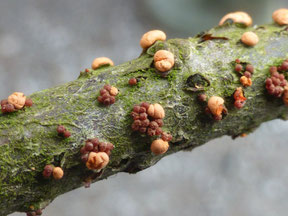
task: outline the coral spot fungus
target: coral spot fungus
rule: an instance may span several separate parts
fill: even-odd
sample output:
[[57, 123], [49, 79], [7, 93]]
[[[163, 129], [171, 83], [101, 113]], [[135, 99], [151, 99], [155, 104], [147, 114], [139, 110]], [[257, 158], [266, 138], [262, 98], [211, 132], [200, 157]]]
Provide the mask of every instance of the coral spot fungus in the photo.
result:
[[227, 110], [224, 104], [224, 99], [218, 96], [213, 96], [208, 99], [207, 107], [208, 109], [207, 111], [211, 113], [213, 116], [215, 120], [221, 120], [222, 118], [222, 113], [227, 114]]
[[106, 106], [113, 104], [114, 104], [116, 99], [115, 100], [115, 96], [119, 95], [118, 94], [118, 89], [116, 87], [108, 85], [107, 83], [100, 91], [100, 94], [97, 99], [98, 101], [99, 102], [105, 105]]
[[107, 65], [114, 66], [114, 64], [112, 60], [106, 57], [98, 57], [100, 58], [95, 58], [92, 63], [91, 67], [94, 71], [95, 70], [100, 67], [103, 66]]
[[243, 107], [244, 106], [247, 99], [244, 97], [243, 90], [241, 87], [238, 87], [234, 93], [233, 96], [235, 101], [234, 102], [234, 106], [239, 109]]
[[114, 145], [111, 143], [107, 142], [101, 142], [96, 138], [92, 138], [94, 139], [89, 139], [85, 141], [85, 145], [80, 149], [81, 156], [81, 160], [85, 163], [87, 162], [89, 158], [89, 154], [92, 152], [97, 153], [101, 152], [105, 152], [108, 156], [110, 155], [112, 150], [114, 149]]
[[[288, 85], [287, 79], [286, 81], [284, 74], [280, 74], [278, 71], [278, 69], [276, 66], [272, 66], [271, 68], [270, 66], [270, 77], [267, 78], [265, 82], [265, 86], [268, 93], [269, 94], [277, 98], [279, 98], [283, 95], [285, 87], [286, 89]], [[282, 70], [283, 62], [279, 69]], [[283, 61], [286, 62], [287, 60]]]
[[153, 45], [156, 41], [160, 40], [161, 41], [165, 41], [166, 39], [166, 35], [163, 31], [159, 30], [152, 30], [147, 32], [141, 37], [140, 44], [143, 49], [146, 49]]
[[240, 23], [245, 25], [248, 26], [252, 25], [252, 19], [249, 14], [248, 14], [245, 12], [240, 11], [236, 11], [236, 12], [229, 13], [227, 14], [220, 20], [219, 25], [223, 25], [225, 23], [229, 20], [231, 20], [235, 23]]
[[8, 99], [5, 99], [1, 101], [1, 111], [4, 115], [4, 113], [9, 113], [14, 112], [23, 108], [26, 106], [26, 107], [30, 107], [33, 105], [33, 101], [25, 96], [24, 93], [20, 92], [15, 92], [9, 96]]
[[160, 72], [166, 72], [170, 70], [174, 65], [174, 57], [173, 53], [170, 52], [166, 50], [158, 50], [154, 55], [154, 65], [156, 69]]
[[56, 130], [57, 130], [57, 132], [59, 136], [63, 136], [65, 138], [69, 138], [71, 136], [71, 132], [66, 129], [63, 125], [59, 125]]
[[169, 148], [169, 144], [168, 142], [161, 139], [156, 139], [158, 140], [154, 140], [151, 145], [151, 147], [150, 147], [152, 152], [156, 155], [164, 154], [168, 149]]

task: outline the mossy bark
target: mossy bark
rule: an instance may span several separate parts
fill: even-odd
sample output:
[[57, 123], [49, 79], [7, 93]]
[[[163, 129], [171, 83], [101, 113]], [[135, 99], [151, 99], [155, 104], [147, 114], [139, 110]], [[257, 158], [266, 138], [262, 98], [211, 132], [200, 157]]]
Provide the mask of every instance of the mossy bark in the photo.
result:
[[[201, 42], [200, 36], [187, 39], [172, 39], [165, 42], [158, 42], [136, 59], [115, 67], [104, 67], [88, 73], [82, 72], [78, 79], [63, 85], [35, 93], [30, 96], [35, 104], [30, 108], [26, 108], [17, 112], [0, 116], [0, 215], [6, 215], [15, 211], [29, 211], [32, 206], [36, 209], [44, 207], [61, 194], [82, 186], [84, 181], [90, 178], [95, 182], [120, 172], [135, 173], [151, 166], [164, 156], [182, 150], [190, 150], [214, 138], [224, 135], [237, 136], [243, 133], [250, 133], [263, 122], [278, 118], [284, 119], [288, 111], [281, 99], [275, 99], [267, 95], [265, 88], [265, 80], [269, 73], [269, 66], [278, 64], [288, 57], [288, 29], [274, 24], [250, 28], [245, 28], [239, 25], [228, 25], [217, 27], [206, 32], [216, 36], [229, 38], [228, 40], [218, 39]], [[172, 133], [173, 137], [169, 150], [165, 155], [155, 156], [150, 152], [150, 145], [154, 138], [142, 135], [131, 130], [132, 120], [130, 114], [134, 104], [138, 104], [143, 101], [154, 103], [160, 103], [166, 111], [164, 130]], [[111, 155], [108, 167], [100, 174], [96, 174], [86, 169], [80, 158], [80, 150], [86, 139], [95, 137], [112, 143], [116, 146]], [[208, 97], [215, 95], [223, 97], [229, 112], [222, 121], [215, 121], [204, 113], [205, 105], [197, 102], [197, 95], [201, 92], [190, 91], [186, 83], [187, 78], [197, 73], [208, 80], [210, 85], [204, 87], [203, 91]], [[247, 102], [243, 108], [239, 110], [233, 107], [233, 93], [237, 87], [241, 86], [238, 74], [232, 69], [236, 58], [253, 65], [256, 69], [252, 78], [253, 85], [244, 89]], [[176, 62], [175, 66], [166, 78], [160, 76], [153, 66], [153, 54], [160, 49], [166, 49], [174, 53]], [[100, 88], [106, 83], [117, 87], [120, 91], [115, 104], [106, 107], [97, 103]], [[64, 168], [65, 176], [60, 180], [47, 180], [42, 177], [43, 168], [47, 163]], [[259, 35], [260, 41], [254, 48], [245, 47], [239, 40], [243, 32], [252, 30]], [[67, 140], [57, 135], [56, 128], [61, 123], [73, 133]], [[128, 80], [132, 77], [139, 77], [140, 81], [137, 86], [128, 86]]]

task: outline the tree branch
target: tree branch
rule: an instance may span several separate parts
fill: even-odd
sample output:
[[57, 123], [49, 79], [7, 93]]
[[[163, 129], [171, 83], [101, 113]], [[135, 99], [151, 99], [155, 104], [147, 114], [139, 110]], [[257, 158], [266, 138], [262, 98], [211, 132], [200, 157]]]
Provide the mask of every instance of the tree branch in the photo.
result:
[[[153, 165], [164, 156], [182, 150], [190, 150], [205, 143], [210, 140], [223, 135], [228, 135], [236, 137], [243, 133], [250, 133], [263, 122], [278, 118], [285, 119], [288, 109], [283, 103], [281, 99], [275, 99], [267, 95], [265, 88], [265, 80], [269, 74], [269, 66], [277, 65], [287, 57], [288, 43], [288, 33], [287, 28], [274, 25], [265, 25], [253, 28], [245, 28], [239, 25], [227, 25], [214, 28], [207, 32], [215, 37], [223, 37], [228, 39], [219, 38], [203, 41], [200, 36], [187, 39], [172, 39], [165, 42], [158, 42], [136, 59], [115, 67], [104, 67], [94, 71], [82, 72], [78, 79], [63, 85], [35, 93], [30, 96], [34, 102], [33, 106], [10, 114], [0, 115], [0, 215], [6, 215], [15, 211], [29, 212], [32, 206], [36, 209], [43, 208], [59, 195], [83, 186], [83, 182], [89, 179], [95, 182], [120, 172], [135, 173]], [[163, 130], [170, 132], [174, 136], [168, 151], [165, 155], [155, 156], [150, 151], [150, 144], [155, 138], [142, 135], [131, 130], [132, 120], [130, 114], [134, 104], [138, 104], [143, 101], [154, 103], [159, 103], [164, 107], [166, 114]], [[110, 164], [100, 173], [95, 173], [87, 169], [80, 159], [80, 150], [87, 138], [95, 138], [115, 144], [115, 148], [110, 157]], [[252, 79], [253, 85], [244, 89], [247, 102], [241, 110], [234, 108], [233, 92], [240, 86], [239, 75], [234, 70], [234, 63], [237, 58], [244, 62], [251, 63], [255, 69]], [[197, 99], [199, 92], [204, 92], [209, 97], [216, 95], [225, 99], [225, 104], [229, 113], [222, 121], [216, 121], [205, 114], [205, 105], [200, 103]], [[175, 56], [175, 65], [166, 78], [159, 76], [153, 66], [153, 54], [160, 49], [170, 50]], [[97, 99], [99, 91], [107, 83], [116, 87], [121, 91], [116, 98], [116, 103], [108, 107], [98, 104]], [[53, 164], [64, 169], [64, 176], [61, 180], [45, 179], [41, 176], [45, 164]], [[260, 41], [254, 48], [248, 48], [239, 42], [241, 34], [249, 30], [254, 31], [260, 37]], [[197, 73], [209, 83], [202, 91], [196, 92], [187, 85], [187, 78]], [[72, 134], [71, 138], [65, 139], [57, 135], [56, 129], [59, 124], [63, 125], [70, 130]], [[139, 77], [140, 81], [138, 86], [128, 86], [128, 80], [132, 77]]]

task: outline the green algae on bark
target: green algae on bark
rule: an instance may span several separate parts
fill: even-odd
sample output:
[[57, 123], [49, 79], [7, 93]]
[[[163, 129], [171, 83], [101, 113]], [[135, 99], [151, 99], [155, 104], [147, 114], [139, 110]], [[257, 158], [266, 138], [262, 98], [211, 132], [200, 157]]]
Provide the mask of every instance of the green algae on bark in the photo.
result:
[[[288, 32], [286, 28], [274, 24], [245, 28], [240, 25], [226, 25], [212, 29], [207, 32], [215, 37], [225, 37], [229, 40], [220, 39], [201, 41], [199, 36], [186, 39], [172, 39], [165, 42], [157, 42], [138, 58], [118, 66], [110, 67], [102, 67], [96, 71], [82, 72], [78, 79], [63, 85], [35, 93], [29, 96], [34, 102], [34, 106], [6, 115], [0, 115], [0, 215], [6, 215], [15, 211], [29, 211], [32, 205], [35, 209], [43, 208], [59, 195], [82, 186], [84, 181], [90, 178], [93, 182], [106, 178], [119, 172], [135, 173], [153, 165], [164, 156], [182, 150], [190, 149], [203, 144], [212, 139], [224, 135], [236, 136], [252, 131], [263, 122], [278, 118], [286, 118], [288, 110], [280, 99], [273, 99], [267, 95], [264, 84], [271, 65], [277, 65], [288, 56]], [[131, 131], [132, 120], [130, 114], [134, 104], [138, 104], [143, 101], [162, 104], [166, 112], [163, 129], [170, 132], [174, 136], [168, 151], [165, 155], [155, 156], [150, 153], [150, 146], [153, 138]], [[116, 146], [111, 155], [108, 167], [99, 175], [85, 168], [80, 158], [80, 150], [86, 139], [94, 137], [112, 143]], [[204, 85], [203, 90], [208, 97], [215, 95], [225, 98], [225, 105], [230, 112], [223, 120], [215, 122], [204, 114], [205, 107], [197, 101], [198, 92], [187, 90], [186, 81], [190, 76], [199, 74], [209, 81], [209, 85]], [[233, 69], [233, 62], [238, 58], [251, 64], [256, 68], [252, 78], [253, 86], [244, 89], [247, 101], [244, 107], [239, 110], [233, 107], [233, 93], [240, 84], [238, 75]], [[170, 50], [175, 56], [175, 65], [166, 78], [160, 77], [153, 66], [153, 54], [160, 49]], [[112, 85], [120, 89], [115, 104], [107, 107], [96, 102], [99, 91], [106, 83]], [[47, 180], [42, 177], [42, 170], [47, 163], [63, 167], [65, 175], [61, 180]], [[240, 43], [240, 37], [246, 31], [254, 31], [261, 39], [255, 47], [249, 48]], [[64, 139], [57, 135], [56, 127], [61, 124], [65, 126], [72, 134], [70, 138]], [[135, 86], [131, 87], [127, 81], [132, 77], [141, 77], [140, 82]]]

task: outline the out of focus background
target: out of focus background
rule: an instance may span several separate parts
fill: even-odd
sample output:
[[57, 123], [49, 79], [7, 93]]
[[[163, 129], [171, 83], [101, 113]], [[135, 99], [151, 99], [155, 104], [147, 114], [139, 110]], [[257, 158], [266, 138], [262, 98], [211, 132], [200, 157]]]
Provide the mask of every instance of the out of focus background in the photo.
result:
[[[221, 17], [228, 12], [239, 10], [247, 11], [253, 18], [255, 23], [261, 24], [271, 22], [272, 11], [281, 7], [288, 7], [287, 0], [246, 0], [240, 1], [216, 0], [148, 0], [142, 1], [122, 0], [0, 0], [0, 98], [4, 98], [15, 91], [21, 91], [27, 94], [67, 82], [76, 79], [82, 69], [89, 67], [94, 57], [105, 56], [110, 57], [117, 64], [139, 57], [141, 51], [139, 41], [143, 33], [152, 29], [163, 29], [169, 37], [188, 37], [217, 25]], [[86, 215], [117, 216], [172, 216], [176, 215], [185, 216], [287, 216], [288, 208], [288, 122], [277, 120], [264, 124], [251, 135], [233, 140], [229, 137], [220, 138], [190, 152], [182, 152], [166, 157], [156, 165], [135, 175], [121, 174], [95, 184], [88, 189], [81, 188], [61, 196], [45, 209], [43, 215], [63, 216]], [[18, 216], [23, 214], [15, 213], [9, 216]]]

